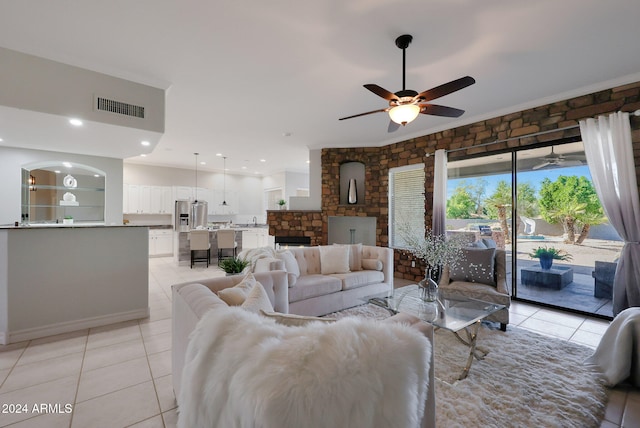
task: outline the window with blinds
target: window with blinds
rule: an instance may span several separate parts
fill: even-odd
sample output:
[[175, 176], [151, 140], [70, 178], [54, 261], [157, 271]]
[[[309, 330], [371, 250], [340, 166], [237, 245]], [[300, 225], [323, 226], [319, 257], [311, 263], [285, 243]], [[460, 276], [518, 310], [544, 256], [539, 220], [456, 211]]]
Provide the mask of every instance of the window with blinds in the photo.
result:
[[424, 234], [425, 226], [424, 218], [425, 216], [425, 197], [424, 193], [425, 179], [424, 164], [419, 164], [402, 167], [391, 168], [389, 172], [389, 245], [393, 248], [406, 248], [406, 244], [403, 241], [398, 229], [409, 230]]

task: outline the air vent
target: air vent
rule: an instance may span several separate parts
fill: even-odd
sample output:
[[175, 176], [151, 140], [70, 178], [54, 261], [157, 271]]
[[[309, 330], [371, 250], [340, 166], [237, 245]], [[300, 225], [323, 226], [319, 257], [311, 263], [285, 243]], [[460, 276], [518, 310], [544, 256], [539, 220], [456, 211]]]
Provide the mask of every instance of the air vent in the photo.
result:
[[132, 117], [143, 118], [144, 120], [145, 114], [145, 108], [141, 106], [138, 106], [126, 103], [108, 99], [100, 97], [96, 97], [97, 103], [97, 110], [110, 112], [112, 113], [124, 115]]

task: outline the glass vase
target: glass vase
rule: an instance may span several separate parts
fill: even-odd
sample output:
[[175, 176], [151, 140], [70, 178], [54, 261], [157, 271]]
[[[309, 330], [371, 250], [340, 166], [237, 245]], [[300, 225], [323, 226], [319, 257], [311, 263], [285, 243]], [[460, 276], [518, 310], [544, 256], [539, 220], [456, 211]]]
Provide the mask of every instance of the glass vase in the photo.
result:
[[438, 285], [436, 281], [432, 279], [431, 275], [431, 271], [432, 270], [428, 269], [425, 274], [425, 278], [423, 280], [419, 281], [418, 285], [420, 288], [420, 296], [423, 301], [432, 302], [437, 300], [438, 294]]

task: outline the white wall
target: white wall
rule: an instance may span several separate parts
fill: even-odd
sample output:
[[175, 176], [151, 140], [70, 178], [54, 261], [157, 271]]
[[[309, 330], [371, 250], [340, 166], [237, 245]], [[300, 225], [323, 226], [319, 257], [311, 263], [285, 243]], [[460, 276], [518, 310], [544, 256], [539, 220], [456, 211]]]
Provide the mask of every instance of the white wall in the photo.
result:
[[21, 170], [24, 165], [40, 162], [74, 162], [94, 167], [105, 172], [106, 176], [105, 185], [105, 225], [122, 225], [123, 180], [122, 159], [108, 158], [47, 151], [0, 147], [0, 198], [3, 202], [0, 206], [0, 225], [11, 225], [16, 221], [20, 221], [21, 211]]
[[309, 197], [293, 197], [289, 198], [289, 208], [299, 210], [320, 210], [321, 208], [322, 177], [321, 156], [321, 150], [309, 150], [309, 157], [310, 162], [309, 167], [309, 174], [308, 179]]

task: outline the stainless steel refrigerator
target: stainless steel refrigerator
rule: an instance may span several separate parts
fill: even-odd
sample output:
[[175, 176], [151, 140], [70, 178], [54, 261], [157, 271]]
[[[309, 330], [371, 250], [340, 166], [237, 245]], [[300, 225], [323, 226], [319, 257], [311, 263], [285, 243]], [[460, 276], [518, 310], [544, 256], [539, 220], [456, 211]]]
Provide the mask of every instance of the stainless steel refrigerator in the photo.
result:
[[191, 205], [190, 201], [186, 200], [175, 200], [175, 230], [179, 232], [188, 232], [191, 228], [190, 215]]
[[191, 205], [191, 229], [202, 228], [206, 228], [208, 220], [208, 202], [200, 200], [195, 200]]

